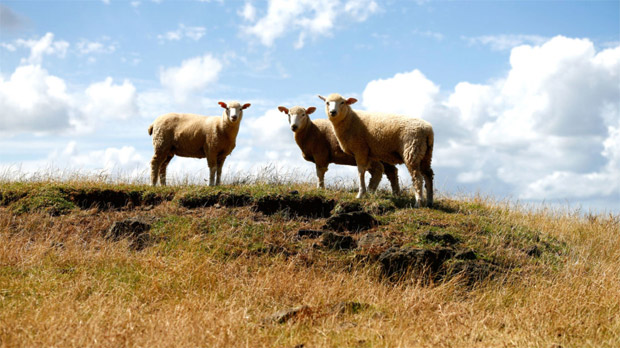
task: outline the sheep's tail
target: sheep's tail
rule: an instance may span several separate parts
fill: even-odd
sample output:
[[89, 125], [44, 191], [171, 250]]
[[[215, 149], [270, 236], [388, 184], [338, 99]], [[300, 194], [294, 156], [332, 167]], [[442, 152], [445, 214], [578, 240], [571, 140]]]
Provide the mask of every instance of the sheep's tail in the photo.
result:
[[148, 129], [148, 134], [151, 135], [152, 135], [153, 131], [153, 124], [151, 124]]

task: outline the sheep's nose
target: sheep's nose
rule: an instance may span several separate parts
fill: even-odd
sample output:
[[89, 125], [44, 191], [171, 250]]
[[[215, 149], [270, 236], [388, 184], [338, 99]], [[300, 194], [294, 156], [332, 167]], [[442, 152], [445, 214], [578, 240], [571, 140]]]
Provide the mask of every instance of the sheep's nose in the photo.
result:
[[337, 112], [335, 110], [331, 110], [333, 111], [330, 111], [330, 116], [335, 116]]
[[292, 131], [296, 131], [298, 128], [298, 126], [296, 125], [292, 125], [291, 127]]
[[231, 119], [232, 121], [236, 121], [237, 120], [237, 116], [232, 116]]

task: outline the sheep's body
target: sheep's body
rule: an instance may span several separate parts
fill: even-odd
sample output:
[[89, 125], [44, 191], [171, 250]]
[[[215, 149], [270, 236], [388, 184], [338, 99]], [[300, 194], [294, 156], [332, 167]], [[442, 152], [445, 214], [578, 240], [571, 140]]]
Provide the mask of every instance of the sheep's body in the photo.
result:
[[242, 106], [235, 101], [228, 104], [220, 102], [225, 109], [222, 116], [203, 116], [194, 114], [170, 113], [158, 117], [148, 129], [149, 135], [153, 136], [154, 155], [151, 161], [151, 182], [153, 186], [157, 183], [158, 177], [161, 185], [166, 185], [166, 170], [169, 163], [175, 155], [183, 157], [206, 158], [210, 171], [209, 186], [220, 185], [222, 167], [225, 160], [235, 147], [237, 136], [242, 115], [242, 109], [249, 107], [249, 103]]
[[[287, 113], [292, 120], [290, 120], [294, 133], [295, 140], [302, 152], [302, 157], [306, 160], [315, 163], [318, 182], [317, 187], [324, 188], [324, 176], [330, 163], [345, 165], [357, 166], [353, 156], [346, 153], [341, 149], [331, 124], [328, 120], [322, 119], [312, 120], [307, 116], [313, 112], [316, 108], [310, 108], [306, 111], [303, 107], [295, 106], [289, 110], [283, 107], [279, 107], [280, 111]], [[393, 193], [398, 195], [399, 191], [398, 173], [397, 168], [393, 165], [376, 161], [372, 161], [369, 166], [368, 170], [371, 174], [371, 178], [369, 184], [369, 188], [372, 192], [377, 189], [384, 171], [390, 182]]]
[[327, 102], [326, 109], [340, 146], [345, 152], [354, 156], [357, 164], [360, 181], [358, 197], [362, 197], [365, 193], [364, 172], [372, 160], [393, 164], [405, 164], [410, 172], [414, 186], [414, 191], [417, 206], [422, 199], [422, 187], [424, 182], [426, 187], [426, 202], [430, 207], [433, 203], [433, 172], [431, 168], [434, 134], [432, 126], [424, 120], [399, 115], [383, 113], [374, 113], [354, 110], [349, 106], [357, 101], [352, 98], [346, 100], [338, 94], [333, 94], [326, 98], [320, 97]]

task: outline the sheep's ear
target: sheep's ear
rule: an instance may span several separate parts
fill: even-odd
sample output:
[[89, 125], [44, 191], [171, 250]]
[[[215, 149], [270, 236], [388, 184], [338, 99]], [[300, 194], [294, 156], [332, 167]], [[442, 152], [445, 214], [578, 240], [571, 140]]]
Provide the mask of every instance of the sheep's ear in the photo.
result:
[[223, 108], [227, 108], [227, 104], [224, 102], [221, 101], [217, 103]]
[[282, 112], [286, 114], [289, 114], [289, 110], [286, 107], [280, 106], [279, 105], [278, 109], [281, 113]]
[[246, 109], [250, 107], [252, 105], [249, 103], [247, 103], [243, 105], [242, 108], [242, 109]]
[[314, 107], [308, 107], [306, 111], [307, 115], [309, 115], [315, 112], [316, 110], [316, 108]]
[[349, 105], [351, 105], [357, 102], [357, 99], [353, 98], [350, 98], [346, 100], [346, 104]]
[[317, 96], [321, 99], [321, 100], [326, 101], [326, 98], [320, 95]]

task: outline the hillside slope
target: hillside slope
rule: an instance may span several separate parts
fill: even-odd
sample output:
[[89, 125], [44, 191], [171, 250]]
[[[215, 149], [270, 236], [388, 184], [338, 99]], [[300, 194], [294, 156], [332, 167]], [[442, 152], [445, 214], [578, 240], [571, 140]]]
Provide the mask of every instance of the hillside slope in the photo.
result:
[[256, 185], [213, 188], [193, 186], [157, 187], [78, 181], [65, 183], [43, 182], [5, 182], [0, 184], [0, 345], [5, 347], [26, 346], [136, 346], [363, 347], [388, 346], [483, 347], [493, 346], [620, 347], [620, 220], [618, 216], [582, 216], [541, 211], [532, 212], [478, 198], [464, 199], [439, 198], [434, 208], [411, 209], [412, 199], [380, 193], [363, 200], [354, 200], [354, 192], [319, 191], [303, 185]]

